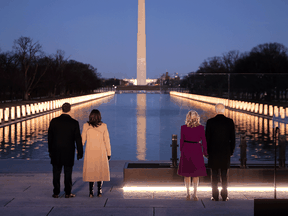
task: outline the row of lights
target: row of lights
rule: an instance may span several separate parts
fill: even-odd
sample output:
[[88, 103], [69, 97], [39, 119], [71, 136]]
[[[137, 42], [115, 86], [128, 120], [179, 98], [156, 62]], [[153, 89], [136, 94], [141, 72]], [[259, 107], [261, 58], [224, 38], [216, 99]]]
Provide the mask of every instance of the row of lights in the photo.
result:
[[0, 124], [3, 122], [7, 122], [11, 120], [13, 120], [43, 112], [60, 108], [63, 104], [67, 102], [71, 104], [71, 105], [103, 97], [111, 95], [116, 93], [113, 91], [108, 91], [110, 92], [98, 93], [90, 95], [80, 96], [68, 98], [57, 100], [53, 100], [49, 101], [23, 105], [14, 107], [15, 106], [4, 108], [6, 109], [0, 109]]
[[[228, 107], [235, 109], [242, 110], [254, 113], [273, 117], [274, 115], [276, 118], [280, 117], [283, 119], [288, 116], [288, 107], [286, 107], [286, 111], [285, 113], [285, 108], [271, 105], [247, 102], [234, 100], [230, 100], [221, 98], [192, 94], [176, 92], [177, 91], [171, 91], [170, 94], [172, 95], [179, 96], [187, 98], [204, 102], [212, 103], [214, 104], [221, 103]], [[286, 117], [285, 115], [286, 112]]]
[[[172, 191], [177, 192], [181, 191], [185, 191], [188, 189], [185, 187], [144, 187], [130, 186], [126, 186], [122, 188], [124, 192], [134, 192], [138, 191], [145, 192], [154, 192], [167, 191], [171, 192]], [[274, 191], [274, 187], [228, 187], [227, 190], [230, 191], [234, 191], [238, 192], [245, 191], [264, 192], [270, 192]], [[199, 186], [201, 187], [197, 187], [197, 191], [203, 191], [207, 192], [212, 191], [212, 188], [211, 187]], [[288, 188], [286, 187], [278, 187], [277, 186], [276, 191], [283, 191], [287, 192], [288, 190]], [[222, 187], [218, 187], [218, 190], [221, 191]]]

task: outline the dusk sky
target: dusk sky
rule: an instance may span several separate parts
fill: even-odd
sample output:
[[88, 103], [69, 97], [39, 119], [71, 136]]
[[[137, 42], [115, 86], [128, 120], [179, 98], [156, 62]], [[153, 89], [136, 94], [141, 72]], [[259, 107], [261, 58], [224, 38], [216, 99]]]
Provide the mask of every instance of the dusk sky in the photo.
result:
[[[171, 75], [175, 72], [184, 75], [192, 71], [196, 71], [202, 62], [209, 57], [218, 56], [232, 50], [238, 50], [242, 53], [250, 50], [259, 44], [276, 42], [288, 47], [288, 0], [146, 0], [146, 34], [147, 62], [147, 78], [157, 78], [167, 70]], [[29, 37], [41, 44], [46, 55], [55, 54], [58, 48], [66, 52], [64, 57], [92, 65], [105, 78], [113, 77], [120, 78], [136, 78], [137, 24], [138, 0], [51, 0], [47, 1], [41, 0], [0, 0], [0, 48], [2, 52], [12, 51], [13, 41], [21, 36]]]

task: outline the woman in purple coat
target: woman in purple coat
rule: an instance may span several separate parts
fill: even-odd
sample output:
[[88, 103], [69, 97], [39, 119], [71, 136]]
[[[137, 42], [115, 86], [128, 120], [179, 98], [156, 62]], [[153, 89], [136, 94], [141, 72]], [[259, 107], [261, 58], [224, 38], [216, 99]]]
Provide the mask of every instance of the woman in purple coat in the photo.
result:
[[[193, 177], [193, 181], [194, 193], [192, 197], [196, 202], [198, 199], [197, 194], [197, 188], [199, 181], [199, 176], [207, 176], [203, 155], [208, 158], [207, 149], [207, 144], [206, 142], [204, 126], [200, 125], [200, 117], [196, 111], [190, 110], [186, 116], [185, 125], [181, 125], [180, 151], [181, 151], [180, 161], [178, 169], [178, 175], [184, 176], [184, 182], [187, 189], [187, 200], [190, 200], [190, 195], [189, 191], [190, 187], [191, 177]], [[203, 146], [203, 154], [202, 152], [202, 148]]]

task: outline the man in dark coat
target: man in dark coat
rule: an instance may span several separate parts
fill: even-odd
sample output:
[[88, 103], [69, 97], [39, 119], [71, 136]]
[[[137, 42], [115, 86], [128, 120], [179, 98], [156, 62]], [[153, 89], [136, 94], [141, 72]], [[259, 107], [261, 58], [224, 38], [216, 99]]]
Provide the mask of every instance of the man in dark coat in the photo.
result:
[[54, 188], [52, 197], [59, 198], [60, 188], [60, 175], [62, 170], [62, 166], [64, 166], [64, 179], [65, 189], [64, 187], [65, 194], [65, 198], [75, 197], [75, 194], [71, 194], [72, 186], [72, 169], [74, 164], [75, 148], [75, 142], [76, 140], [77, 152], [77, 158], [78, 160], [83, 157], [83, 149], [82, 142], [79, 125], [78, 121], [74, 119], [68, 114], [71, 109], [71, 105], [68, 103], [64, 103], [62, 107], [63, 114], [60, 116], [52, 119], [48, 131], [48, 147], [49, 155], [51, 159], [51, 163], [53, 167], [53, 184]]
[[208, 167], [212, 169], [212, 200], [219, 201], [218, 178], [219, 169], [221, 173], [222, 183], [221, 197], [223, 201], [228, 201], [227, 180], [227, 170], [230, 166], [230, 157], [233, 155], [235, 147], [235, 126], [233, 120], [224, 116], [225, 108], [224, 104], [216, 104], [215, 108], [217, 114], [215, 117], [208, 120], [206, 126], [206, 135], [208, 158]]

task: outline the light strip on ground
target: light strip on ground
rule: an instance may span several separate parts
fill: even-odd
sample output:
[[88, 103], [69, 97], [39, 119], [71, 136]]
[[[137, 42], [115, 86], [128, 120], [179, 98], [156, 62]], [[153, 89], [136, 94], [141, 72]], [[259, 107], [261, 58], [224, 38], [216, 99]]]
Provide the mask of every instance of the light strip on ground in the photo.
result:
[[[187, 190], [186, 187], [142, 187], [132, 186], [130, 187], [123, 187], [124, 192], [133, 191], [174, 191], [172, 192], [181, 191], [185, 191]], [[253, 191], [266, 192], [270, 192], [274, 191], [274, 187], [228, 187], [228, 191]], [[212, 188], [210, 187], [197, 187], [197, 191], [212, 191]], [[281, 191], [288, 192], [288, 187], [278, 187], [277, 186], [276, 191]], [[222, 187], [218, 187], [219, 191], [223, 188]], [[193, 187], [190, 187], [190, 190], [193, 190]]]

